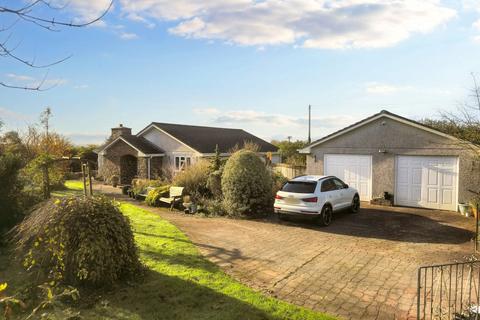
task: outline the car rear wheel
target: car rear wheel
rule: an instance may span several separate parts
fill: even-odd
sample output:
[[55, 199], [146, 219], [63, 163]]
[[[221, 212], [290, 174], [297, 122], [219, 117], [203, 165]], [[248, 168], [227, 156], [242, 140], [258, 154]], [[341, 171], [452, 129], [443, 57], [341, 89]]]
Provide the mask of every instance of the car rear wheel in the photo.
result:
[[351, 207], [350, 211], [353, 213], [358, 213], [360, 209], [360, 200], [358, 195], [355, 195], [352, 201]]
[[324, 206], [319, 217], [318, 218], [318, 223], [322, 226], [329, 226], [332, 220], [333, 212], [331, 207], [327, 205], [328, 206]]
[[277, 214], [280, 221], [286, 221], [288, 220], [286, 216], [286, 215], [279, 213]]

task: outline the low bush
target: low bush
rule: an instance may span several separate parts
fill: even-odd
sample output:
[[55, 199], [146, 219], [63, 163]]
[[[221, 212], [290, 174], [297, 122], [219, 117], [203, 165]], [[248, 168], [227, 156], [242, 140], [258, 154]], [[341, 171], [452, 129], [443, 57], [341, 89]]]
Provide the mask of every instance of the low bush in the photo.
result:
[[170, 185], [163, 185], [165, 186], [157, 187], [150, 191], [145, 199], [145, 202], [147, 205], [156, 207], [160, 204], [159, 199], [162, 197], [168, 196], [170, 187]]
[[206, 160], [200, 160], [195, 163], [184, 170], [180, 172], [174, 177], [173, 181], [173, 185], [177, 186], [184, 187], [184, 193], [190, 195], [193, 201], [197, 201], [201, 198], [206, 196], [210, 196], [210, 191], [207, 186], [207, 182], [209, 177], [210, 171], [210, 162]]
[[223, 199], [219, 199], [215, 198], [214, 199], [208, 198], [204, 198], [199, 201], [199, 204], [201, 207], [200, 211], [209, 216], [223, 216], [227, 215], [223, 201]]
[[272, 182], [271, 175], [263, 162], [253, 151], [247, 150], [241, 150], [236, 152], [230, 157], [225, 165], [221, 183], [225, 209], [229, 215], [237, 216], [238, 215], [246, 215], [258, 213], [269, 208], [271, 202], [272, 188]]
[[138, 178], [132, 180], [132, 190], [134, 194], [139, 194], [144, 193], [147, 189], [149, 187], [159, 187], [165, 185], [166, 183], [165, 181], [159, 180], [139, 179]]
[[56, 283], [94, 287], [110, 285], [118, 280], [133, 277], [142, 269], [138, 257], [133, 235], [128, 218], [124, 216], [113, 202], [104, 196], [87, 198], [81, 197], [68, 197], [60, 199], [47, 201], [38, 206], [25, 220], [14, 229], [14, 238], [17, 244], [17, 251], [21, 256], [28, 271], [34, 274], [38, 281], [52, 281]]
[[276, 171], [272, 170], [271, 172], [272, 186], [272, 198], [271, 196], [272, 202], [276, 194], [283, 186], [288, 180], [284, 175]]
[[221, 198], [222, 196], [222, 190], [221, 181], [222, 177], [223, 169], [219, 169], [210, 173], [207, 180], [207, 187], [212, 195], [216, 198]]

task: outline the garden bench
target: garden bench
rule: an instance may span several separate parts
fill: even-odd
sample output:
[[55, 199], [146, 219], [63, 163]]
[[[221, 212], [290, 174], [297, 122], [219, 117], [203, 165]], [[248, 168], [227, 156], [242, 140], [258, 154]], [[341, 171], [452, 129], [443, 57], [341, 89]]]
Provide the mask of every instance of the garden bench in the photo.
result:
[[183, 193], [184, 187], [170, 187], [169, 192], [169, 197], [161, 197], [159, 200], [162, 202], [170, 204], [170, 210], [172, 211], [176, 202], [178, 202], [181, 198]]

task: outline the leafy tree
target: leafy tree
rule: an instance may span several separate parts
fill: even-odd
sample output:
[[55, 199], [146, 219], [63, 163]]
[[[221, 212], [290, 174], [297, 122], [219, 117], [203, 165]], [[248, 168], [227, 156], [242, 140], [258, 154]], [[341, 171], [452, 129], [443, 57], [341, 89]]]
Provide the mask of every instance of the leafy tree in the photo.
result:
[[298, 149], [301, 149], [308, 144], [304, 141], [299, 140], [295, 141], [284, 140], [280, 141], [276, 140], [272, 140], [272, 144], [279, 148], [279, 151], [282, 158], [282, 162], [292, 165], [299, 166], [304, 166], [306, 162], [306, 156], [298, 153]]
[[5, 133], [0, 137], [0, 142], [3, 153], [11, 153], [19, 156], [24, 164], [27, 160], [27, 150], [24, 144], [20, 135], [17, 131], [9, 131]]
[[22, 185], [19, 180], [18, 175], [22, 164], [21, 160], [18, 156], [11, 153], [0, 154], [0, 233], [2, 233], [14, 225], [21, 218], [22, 214], [20, 203], [22, 189]]
[[218, 143], [215, 148], [215, 154], [214, 158], [212, 162], [212, 171], [216, 171], [218, 170], [222, 167], [223, 163], [222, 159], [221, 158], [221, 154], [218, 145]]
[[463, 140], [469, 141], [475, 144], [480, 145], [480, 125], [473, 123], [465, 123], [443, 119], [440, 120], [430, 119], [427, 118], [420, 121], [425, 125], [440, 131], [451, 135]]

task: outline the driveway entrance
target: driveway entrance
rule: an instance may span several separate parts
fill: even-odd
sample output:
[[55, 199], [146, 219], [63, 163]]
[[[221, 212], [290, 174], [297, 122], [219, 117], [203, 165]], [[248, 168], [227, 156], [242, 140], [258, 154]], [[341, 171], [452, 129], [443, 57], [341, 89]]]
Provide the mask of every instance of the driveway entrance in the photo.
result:
[[401, 208], [388, 208], [365, 205], [359, 214], [338, 214], [328, 228], [320, 228], [308, 223], [290, 222], [280, 223], [276, 220], [238, 220], [219, 218], [204, 218], [160, 211], [161, 216], [172, 222], [188, 235], [205, 256], [219, 265], [229, 274], [248, 285], [295, 304], [322, 311], [348, 319], [414, 319], [416, 315], [416, 292], [417, 270], [419, 266], [454, 261], [472, 253], [474, 221], [451, 212]]

